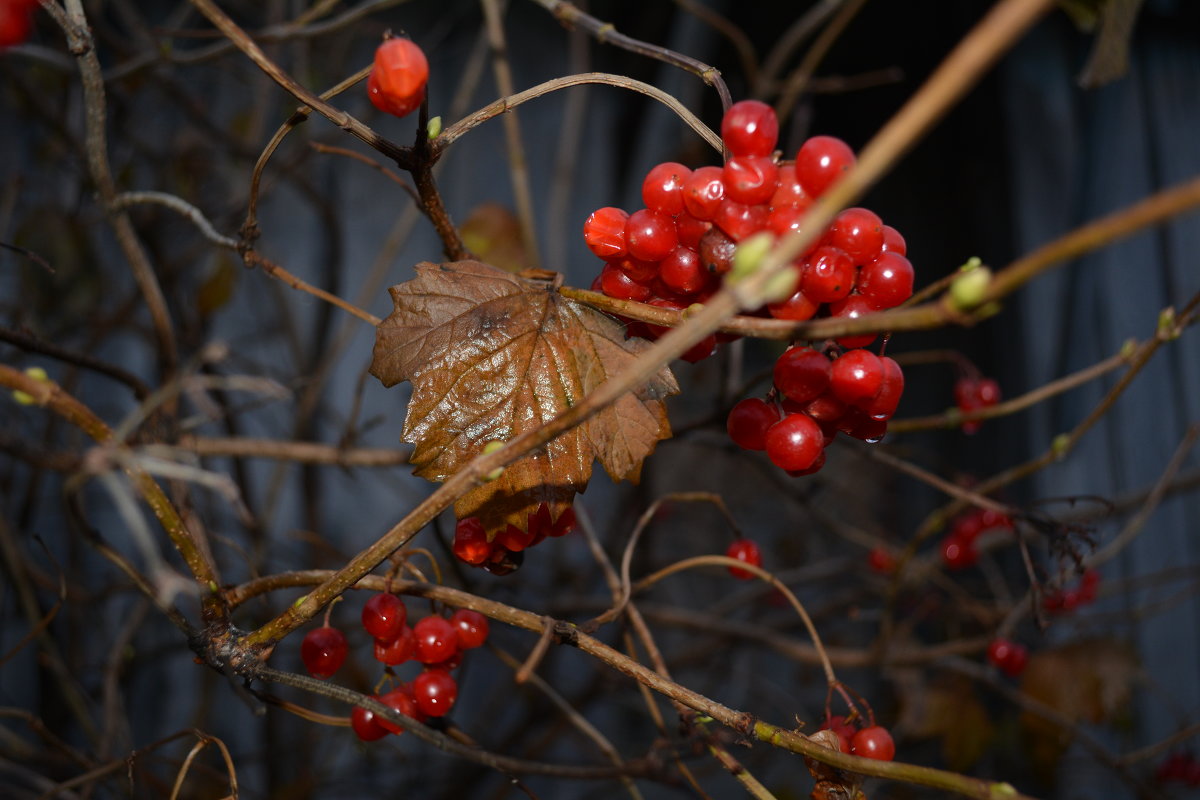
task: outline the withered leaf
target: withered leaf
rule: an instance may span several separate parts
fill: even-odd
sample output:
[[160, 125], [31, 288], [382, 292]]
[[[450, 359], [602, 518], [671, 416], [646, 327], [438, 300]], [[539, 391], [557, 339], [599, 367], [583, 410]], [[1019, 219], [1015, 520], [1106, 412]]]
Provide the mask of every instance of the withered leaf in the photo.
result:
[[[628, 367], [649, 344], [641, 339], [625, 340], [622, 327], [608, 316], [559, 295], [550, 281], [521, 278], [475, 260], [442, 264], [418, 263], [415, 279], [390, 288], [395, 310], [377, 327], [371, 372], [387, 387], [408, 379], [414, 386], [401, 438], [415, 446], [411, 459], [418, 475], [439, 482], [456, 473], [492, 440], [506, 441], [542, 424], [578, 402], [608, 378]], [[614, 480], [638, 480], [643, 460], [670, 431], [663, 399], [679, 389], [666, 367], [644, 385], [574, 429], [506, 468], [500, 478], [473, 489], [454, 504], [457, 517], [479, 516], [489, 533], [512, 523], [523, 530], [541, 502], [547, 503], [555, 520], [586, 485], [596, 458]]]

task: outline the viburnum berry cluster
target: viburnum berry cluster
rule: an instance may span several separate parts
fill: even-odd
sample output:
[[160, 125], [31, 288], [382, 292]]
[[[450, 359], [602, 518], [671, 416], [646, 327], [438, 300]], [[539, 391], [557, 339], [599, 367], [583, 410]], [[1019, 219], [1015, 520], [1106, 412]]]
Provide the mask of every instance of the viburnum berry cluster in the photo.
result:
[[[413, 660], [422, 665], [422, 671], [412, 679], [373, 697], [384, 705], [418, 721], [445, 715], [454, 707], [459, 684], [450, 672], [461, 664], [463, 651], [483, 646], [489, 634], [489, 621], [480, 613], [467, 609], [456, 609], [449, 618], [436, 614], [428, 615], [409, 627], [407, 610], [402, 600], [390, 592], [374, 594], [364, 605], [360, 622], [373, 641], [374, 658], [387, 667], [389, 676], [392, 668]], [[327, 623], [305, 635], [301, 647], [301, 656], [306, 668], [313, 677], [328, 679], [340, 668], [349, 651], [345, 634]], [[369, 741], [404, 732], [402, 728], [362, 707], [356, 707], [351, 714], [351, 727], [360, 739]]]
[[[606, 263], [591, 287], [611, 297], [679, 310], [709, 298], [719, 287], [721, 277], [730, 271], [737, 243], [762, 230], [780, 236], [799, 229], [810, 206], [856, 162], [853, 151], [841, 140], [827, 136], [813, 136], [802, 145], [793, 161], [780, 161], [775, 151], [779, 127], [773, 108], [759, 101], [747, 100], [734, 104], [724, 116], [720, 133], [731, 156], [723, 167], [703, 166], [694, 170], [673, 161], [657, 165], [647, 173], [641, 189], [645, 207], [630, 213], [615, 207], [598, 208], [584, 223], [584, 243]], [[851, 208], [841, 212], [827, 230], [793, 263], [797, 287], [791, 296], [769, 304], [759, 312], [781, 319], [804, 320], [819, 316], [852, 318], [896, 306], [912, 296], [913, 272], [903, 237], [867, 208]], [[692, 347], [682, 358], [694, 362], [713, 354], [719, 339], [713, 334]], [[628, 335], [658, 338], [666, 329], [631, 320]], [[838, 340], [844, 348], [864, 347], [875, 340], [873, 335]]]
[[948, 534], [942, 542], [941, 551], [943, 562], [951, 570], [963, 569], [972, 566], [978, 561], [979, 555], [977, 541], [980, 535], [987, 531], [998, 529], [1012, 531], [1014, 526], [1011, 519], [1005, 514], [992, 510], [975, 508], [961, 515], [954, 520]]
[[406, 116], [419, 107], [424, 99], [429, 73], [429, 66], [425, 55], [419, 46], [407, 38], [395, 37], [386, 39], [377, 47], [372, 68], [367, 81], [367, 93], [372, 104], [381, 111], [400, 117]]
[[1100, 580], [1100, 574], [1097, 570], [1089, 568], [1084, 570], [1076, 587], [1065, 589], [1061, 588], [1048, 591], [1043, 596], [1043, 609], [1051, 613], [1068, 613], [1095, 601]]
[[465, 563], [482, 568], [497, 575], [509, 574], [518, 568], [523, 561], [525, 550], [538, 544], [547, 538], [556, 538], [565, 535], [574, 529], [576, 521], [574, 511], [568, 508], [559, 515], [557, 519], [552, 519], [549, 506], [542, 502], [535, 513], [529, 515], [526, 531], [511, 523], [490, 537], [478, 517], [468, 517], [458, 521], [451, 550], [457, 558]]
[[[978, 375], [965, 375], [958, 378], [954, 386], [953, 392], [956, 404], [960, 411], [969, 412], [997, 405], [1001, 398], [1000, 386], [996, 380]], [[964, 433], [972, 434], [978, 431], [982, 424], [982, 420], [969, 420], [963, 422], [961, 428]]]

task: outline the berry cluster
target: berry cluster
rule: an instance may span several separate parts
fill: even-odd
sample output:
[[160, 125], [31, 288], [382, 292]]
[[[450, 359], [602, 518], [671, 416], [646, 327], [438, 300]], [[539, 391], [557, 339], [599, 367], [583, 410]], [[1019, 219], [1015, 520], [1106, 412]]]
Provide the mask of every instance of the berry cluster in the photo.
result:
[[[774, 110], [762, 102], [748, 100], [734, 104], [724, 116], [720, 133], [731, 156], [723, 167], [705, 166], [693, 170], [676, 162], [661, 163], [648, 172], [641, 188], [645, 208], [629, 213], [611, 206], [595, 211], [584, 224], [584, 239], [589, 249], [607, 263], [591, 287], [609, 296], [679, 310], [708, 298], [718, 289], [721, 276], [730, 271], [737, 243], [762, 230], [781, 236], [799, 229], [809, 207], [855, 163], [854, 153], [844, 142], [829, 136], [813, 136], [800, 147], [794, 162], [779, 161], [775, 152], [779, 128]], [[841, 212], [831, 225], [793, 264], [796, 289], [790, 296], [766, 306], [761, 312], [780, 319], [804, 320], [817, 316], [852, 318], [901, 304], [912, 295], [913, 272], [902, 236], [868, 209], [852, 208]], [[693, 363], [714, 353], [719, 337], [710, 335], [682, 356]], [[630, 321], [628, 334], [656, 339], [666, 329]], [[848, 348], [868, 346], [874, 335], [842, 338], [839, 343]]]
[[[993, 379], [973, 375], [961, 376], [956, 382], [953, 391], [956, 404], [960, 411], [969, 412], [996, 405], [1002, 399], [999, 384]], [[982, 420], [971, 420], [962, 422], [963, 433], [972, 434], [978, 431], [982, 424]]]
[[407, 38], [388, 38], [377, 47], [372, 68], [367, 81], [367, 93], [372, 104], [381, 111], [400, 117], [406, 116], [419, 107], [424, 99], [429, 73], [428, 62], [421, 48]]
[[1027, 647], [1004, 638], [995, 638], [989, 644], [987, 655], [989, 661], [1007, 675], [1014, 678], [1024, 670], [1028, 660], [1028, 652]]
[[468, 517], [458, 521], [452, 546], [453, 554], [465, 563], [482, 568], [497, 575], [509, 574], [517, 569], [523, 561], [525, 550], [536, 545], [548, 537], [560, 537], [573, 530], [576, 522], [574, 511], [568, 508], [552, 521], [549, 505], [541, 503], [535, 513], [529, 515], [525, 531], [510, 523], [490, 538], [481, 521], [475, 517]]
[[727, 419], [727, 430], [733, 442], [745, 449], [765, 450], [772, 463], [793, 475], [805, 475], [817, 472], [825, 463], [825, 449], [839, 432], [869, 442], [879, 441], [886, 432], [887, 421], [894, 414], [904, 388], [903, 374], [897, 362], [864, 349], [853, 349], [834, 354], [832, 359], [825, 352], [806, 346], [793, 346], [783, 353], [774, 365], [774, 388], [766, 399], [746, 398], [734, 406]]
[[0, 0], [0, 48], [18, 45], [27, 40], [33, 28], [32, 13], [39, 5], [38, 0]]
[[1100, 573], [1094, 569], [1088, 569], [1083, 572], [1077, 587], [1068, 589], [1057, 589], [1046, 592], [1043, 597], [1043, 609], [1051, 613], [1068, 613], [1095, 601], [1100, 580]]
[[[446, 715], [454, 705], [459, 687], [450, 672], [461, 663], [463, 651], [479, 647], [486, 642], [489, 631], [488, 618], [470, 609], [458, 609], [448, 618], [435, 614], [422, 618], [410, 627], [406, 607], [398, 597], [388, 592], [373, 595], [364, 605], [361, 616], [362, 627], [374, 639], [374, 658], [389, 668], [413, 660], [423, 665], [423, 671], [412, 679], [375, 698], [386, 706], [418, 721]], [[301, 657], [309, 674], [322, 679], [331, 677], [346, 659], [349, 647], [342, 631], [326, 625], [306, 633], [301, 645]], [[351, 714], [351, 726], [360, 739], [367, 741], [379, 739], [390, 733], [399, 734], [403, 729], [364, 708], [356, 707]]]
[[848, 721], [846, 717], [838, 715], [830, 717], [821, 725], [820, 730], [832, 730], [837, 736], [841, 752], [877, 760], [892, 761], [895, 754], [895, 743], [887, 728], [873, 724], [860, 729], [852, 722]]
[[975, 508], [961, 515], [954, 520], [949, 533], [943, 541], [941, 551], [943, 561], [947, 568], [954, 570], [966, 568], [972, 566], [978, 561], [979, 555], [977, 541], [980, 535], [986, 531], [998, 529], [1012, 531], [1014, 526], [1011, 519], [1006, 515], [997, 511]]

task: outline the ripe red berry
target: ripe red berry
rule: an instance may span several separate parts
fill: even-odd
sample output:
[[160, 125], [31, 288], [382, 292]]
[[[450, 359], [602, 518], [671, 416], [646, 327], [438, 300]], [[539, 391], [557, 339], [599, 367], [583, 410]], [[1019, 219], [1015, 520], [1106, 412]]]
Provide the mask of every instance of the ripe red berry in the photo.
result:
[[680, 358], [690, 363], [694, 363], [706, 359], [714, 353], [717, 345], [717, 340], [715, 335], [711, 334], [698, 342], [682, 354]]
[[735, 241], [739, 241], [765, 228], [769, 213], [767, 206], [738, 203], [727, 196], [719, 206], [713, 221], [716, 226]]
[[388, 734], [388, 730], [382, 727], [374, 712], [357, 706], [350, 712], [351, 728], [361, 741], [374, 741], [384, 737]]
[[722, 275], [731, 269], [733, 255], [736, 249], [736, 242], [718, 227], [713, 227], [701, 237], [699, 251], [702, 265], [711, 273], [718, 275]]
[[413, 626], [413, 633], [416, 642], [415, 651], [416, 659], [422, 663], [429, 664], [443, 662], [452, 657], [459, 647], [455, 628], [447, 619], [435, 614], [422, 619]]
[[775, 465], [789, 472], [804, 470], [812, 466], [822, 452], [824, 444], [824, 436], [818, 424], [810, 417], [802, 413], [793, 413], [787, 415], [768, 429], [765, 440], [765, 449], [768, 456]]
[[855, 733], [851, 740], [851, 753], [861, 757], [884, 761], [892, 761], [895, 754], [895, 744], [888, 730], [881, 726], [871, 726], [862, 729]]
[[1028, 651], [1024, 646], [1003, 638], [996, 638], [990, 642], [987, 653], [989, 661], [1010, 677], [1015, 677], [1023, 671], [1028, 660]]
[[820, 726], [819, 730], [831, 730], [838, 736], [840, 751], [847, 754], [851, 754], [851, 747], [850, 743], [852, 738], [856, 732], [856, 728], [852, 725], [846, 723], [844, 716], [836, 715], [829, 718]]
[[685, 212], [676, 216], [675, 220], [678, 239], [680, 246], [698, 251], [701, 238], [712, 226], [711, 222], [699, 219]]
[[38, 0], [0, 0], [0, 49], [21, 44], [28, 39], [33, 27], [32, 12], [38, 5]]
[[891, 418], [895, 412], [904, 390], [904, 379], [903, 372], [899, 364], [889, 357], [884, 356], [879, 358], [883, 371], [883, 377], [880, 390], [873, 398], [859, 406], [867, 415], [876, 420], [886, 420]]
[[883, 227], [884, 241], [882, 250], [885, 252], [892, 252], [903, 256], [907, 256], [907, 251], [906, 242], [903, 236], [894, 228], [885, 224]]
[[[762, 556], [760, 548], [754, 540], [743, 538], [739, 538], [730, 544], [725, 553], [727, 557], [758, 567], [762, 566]], [[755, 576], [747, 570], [729, 567], [729, 572], [733, 577], [744, 580], [753, 579]]]
[[367, 633], [376, 639], [388, 641], [394, 638], [401, 632], [407, 620], [406, 606], [398, 597], [390, 593], [379, 593], [368, 599], [364, 606], [361, 616], [362, 624]]
[[606, 295], [614, 298], [642, 302], [651, 298], [652, 292], [647, 286], [634, 280], [629, 273], [621, 269], [613, 262], [609, 262], [602, 270], [599, 281], [601, 291]]
[[775, 193], [778, 168], [769, 156], [735, 156], [725, 164], [722, 177], [727, 197], [737, 202], [752, 205], [767, 204]]
[[812, 205], [813, 199], [803, 188], [796, 176], [794, 164], [783, 164], [778, 167], [776, 189], [769, 201], [771, 209], [779, 209], [787, 207], [794, 208], [803, 213]]
[[855, 277], [854, 262], [847, 253], [836, 247], [825, 245], [817, 248], [803, 261], [800, 288], [815, 303], [833, 303], [846, 298], [854, 287]]
[[806, 141], [799, 150], [795, 162], [796, 177], [807, 193], [814, 198], [819, 197], [836, 181], [853, 166], [856, 160], [852, 149], [839, 139], [829, 136], [814, 136]]
[[913, 296], [914, 272], [912, 265], [905, 256], [891, 252], [882, 252], [873, 260], [863, 265], [857, 279], [857, 291], [874, 307], [881, 310], [896, 307]]
[[767, 308], [772, 317], [797, 321], [811, 319], [816, 313], [820, 306], [803, 293], [802, 289], [797, 289], [790, 297], [782, 301], [768, 304]]
[[831, 362], [827, 356], [809, 347], [792, 347], [783, 353], [776, 361], [773, 371], [774, 385], [791, 401], [798, 404], [805, 404], [817, 398], [829, 387], [831, 375]]
[[968, 568], [978, 562], [978, 550], [973, 542], [949, 535], [943, 542], [942, 549], [942, 558], [947, 567], [952, 570]]
[[683, 189], [683, 198], [686, 211], [694, 217], [701, 220], [712, 220], [725, 196], [725, 188], [722, 177], [724, 169], [714, 166], [705, 166], [694, 170], [685, 183]]
[[684, 211], [683, 188], [692, 171], [682, 164], [675, 162], [664, 162], [652, 168], [645, 177], [642, 186], [642, 196], [645, 207], [674, 217]]
[[674, 222], [671, 216], [651, 209], [642, 209], [632, 213], [626, 221], [625, 232], [626, 245], [630, 255], [641, 260], [655, 262], [661, 261], [679, 244]]
[[302, 640], [301, 649], [301, 658], [308, 672], [315, 678], [326, 679], [332, 676], [344, 662], [348, 652], [348, 643], [343, 633], [338, 629], [326, 626], [309, 631]]
[[489, 621], [483, 614], [469, 609], [457, 609], [449, 620], [455, 629], [459, 648], [463, 650], [476, 648], [484, 645], [489, 633]]
[[626, 255], [625, 226], [629, 215], [624, 210], [614, 207], [604, 207], [592, 212], [584, 223], [583, 230], [585, 244], [598, 257], [608, 260], [620, 258]]
[[458, 521], [456, 528], [452, 550], [456, 557], [468, 564], [477, 565], [485, 563], [489, 558], [492, 552], [492, 547], [480, 520], [476, 517], [469, 517]]
[[441, 717], [448, 713], [453, 706], [457, 695], [457, 683], [447, 670], [440, 669], [428, 669], [415, 677], [412, 682], [413, 699], [419, 711], [429, 717]]
[[[411, 719], [419, 719], [419, 711], [410, 694], [411, 690], [409, 687], [399, 687], [375, 698], [384, 705]], [[403, 733], [405, 729], [381, 716], [375, 716], [375, 722], [387, 731], [394, 734], [399, 735]]]
[[870, 401], [879, 393], [883, 386], [884, 368], [879, 357], [867, 350], [855, 349], [846, 352], [831, 364], [830, 387], [834, 395], [849, 405], [860, 406]]
[[389, 38], [376, 49], [373, 67], [368, 79], [368, 95], [373, 105], [382, 111], [401, 117], [405, 116], [419, 107], [424, 98], [429, 72], [428, 62], [421, 48], [407, 38]]
[[773, 108], [762, 102], [754, 100], [743, 100], [732, 105], [724, 115], [721, 126], [722, 139], [735, 157], [744, 155], [759, 156], [769, 156], [774, 149], [778, 138], [778, 120]]
[[[851, 320], [865, 316], [875, 311], [866, 299], [857, 293], [851, 295], [829, 306], [830, 316], [836, 318]], [[875, 340], [877, 335], [872, 333], [838, 337], [836, 342], [846, 348], [859, 348], [868, 346]]]
[[416, 643], [412, 629], [404, 624], [396, 635], [392, 638], [387, 640], [376, 639], [373, 652], [376, 660], [386, 665], [393, 666], [403, 663], [413, 658], [415, 653]]
[[693, 294], [706, 288], [712, 279], [712, 274], [702, 266], [700, 258], [696, 251], [685, 247], [678, 247], [660, 263], [660, 277], [663, 283], [673, 291], [683, 295]]
[[855, 207], [846, 209], [839, 213], [834, 220], [826, 237], [827, 243], [844, 251], [850, 256], [854, 263], [859, 265], [868, 263], [878, 257], [882, 249], [884, 239], [883, 224], [879, 217], [868, 209]]
[[763, 450], [765, 445], [766, 430], [780, 419], [780, 412], [776, 406], [759, 398], [747, 398], [738, 402], [731, 410], [727, 420], [727, 431], [732, 441], [740, 447], [749, 450]]

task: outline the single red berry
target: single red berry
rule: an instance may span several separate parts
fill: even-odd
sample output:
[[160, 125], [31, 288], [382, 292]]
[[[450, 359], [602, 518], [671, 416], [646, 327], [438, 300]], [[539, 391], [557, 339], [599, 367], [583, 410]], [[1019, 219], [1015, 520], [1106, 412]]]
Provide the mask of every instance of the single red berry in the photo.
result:
[[769, 201], [771, 209], [778, 209], [787, 207], [794, 208], [802, 212], [807, 211], [813, 202], [812, 198], [803, 188], [796, 176], [794, 164], [782, 164], [778, 167], [776, 189]]
[[723, 141], [735, 157], [744, 155], [761, 156], [768, 156], [775, 148], [778, 137], [778, 120], [774, 110], [771, 106], [756, 100], [743, 100], [732, 105], [722, 118], [721, 133]]
[[855, 733], [851, 740], [851, 753], [861, 757], [884, 761], [892, 761], [895, 754], [895, 744], [888, 730], [881, 726], [871, 726], [862, 729]]
[[584, 241], [588, 248], [598, 257], [608, 260], [624, 257], [627, 252], [625, 238], [625, 226], [629, 215], [624, 210], [614, 207], [603, 207], [591, 213], [585, 221], [583, 228]]
[[732, 258], [737, 246], [735, 241], [727, 235], [718, 227], [713, 227], [701, 237], [699, 251], [701, 262], [705, 269], [714, 274], [721, 275], [729, 271], [732, 265]]
[[808, 194], [815, 198], [821, 195], [854, 165], [856, 160], [853, 152], [847, 144], [839, 139], [829, 136], [814, 136], [806, 141], [799, 150], [795, 162], [795, 169], [797, 178]]
[[824, 354], [809, 347], [792, 347], [786, 351], [776, 360], [773, 371], [774, 385], [790, 400], [799, 404], [806, 404], [823, 394], [830, 384], [832, 362]]
[[600, 290], [606, 295], [613, 298], [643, 302], [649, 299], [652, 294], [651, 290], [644, 284], [634, 281], [630, 274], [616, 266], [613, 262], [609, 262], [603, 269], [600, 276]]
[[979, 402], [986, 407], [997, 404], [1001, 398], [1001, 393], [999, 385], [997, 381], [991, 378], [981, 378], [977, 383], [975, 388], [976, 396]]
[[805, 470], [811, 466], [822, 452], [824, 445], [824, 436], [818, 424], [810, 417], [802, 413], [794, 413], [787, 415], [768, 429], [765, 439], [765, 449], [768, 456], [775, 465], [789, 472]]
[[416, 659], [422, 663], [429, 664], [445, 661], [455, 654], [458, 648], [457, 635], [455, 629], [447, 619], [435, 614], [422, 619], [413, 626], [413, 632], [416, 642], [415, 653]]
[[[851, 295], [829, 306], [830, 316], [839, 319], [852, 320], [871, 314], [874, 310], [865, 298], [857, 294]], [[847, 348], [859, 348], [869, 346], [876, 338], [878, 334], [868, 333], [838, 337], [835, 341], [840, 345]]]
[[780, 419], [780, 410], [772, 403], [768, 403], [759, 398], [747, 398], [738, 402], [731, 410], [727, 420], [727, 431], [732, 441], [740, 447], [749, 450], [765, 450], [766, 430]]
[[849, 407], [844, 415], [837, 421], [836, 426], [838, 430], [853, 438], [869, 443], [874, 443], [883, 439], [887, 432], [888, 424], [886, 420], [877, 420], [872, 418], [859, 408]]
[[695, 169], [685, 182], [683, 188], [683, 198], [686, 211], [697, 219], [709, 221], [715, 217], [718, 208], [725, 195], [725, 188], [722, 177], [724, 169], [714, 166], [706, 166]]
[[832, 365], [830, 376], [830, 387], [834, 395], [849, 405], [860, 406], [868, 403], [879, 394], [883, 386], [884, 368], [880, 358], [870, 351], [862, 349], [855, 349], [844, 352]]
[[767, 204], [775, 192], [778, 168], [769, 156], [734, 156], [724, 166], [722, 179], [726, 189], [726, 196], [734, 201], [750, 205]]
[[763, 205], [750, 205], [737, 202], [727, 196], [720, 205], [713, 220], [714, 224], [735, 241], [739, 241], [765, 228], [769, 214], [769, 209]]
[[857, 279], [856, 289], [872, 306], [880, 310], [892, 308], [901, 304], [912, 296], [914, 280], [914, 271], [912, 265], [905, 256], [890, 252], [882, 252], [878, 257], [862, 266]]
[[607, 263], [622, 271], [634, 282], [645, 285], [650, 285], [658, 276], [659, 267], [658, 263], [643, 261], [628, 257], [612, 260]]
[[883, 227], [884, 241], [882, 249], [885, 252], [892, 252], [898, 255], [906, 256], [907, 252], [906, 242], [903, 236], [894, 228], [885, 224]]
[[[725, 555], [730, 558], [758, 567], [762, 566], [762, 556], [760, 548], [754, 540], [743, 538], [739, 538], [732, 542], [727, 549]], [[729, 567], [729, 572], [733, 577], [743, 580], [754, 579], [754, 575], [746, 570], [733, 567]]]
[[704, 268], [697, 251], [684, 247], [678, 247], [660, 263], [660, 277], [663, 283], [672, 290], [684, 295], [689, 295], [700, 291], [707, 287], [712, 279], [712, 274]]
[[829, 718], [820, 726], [819, 730], [831, 730], [838, 736], [840, 751], [847, 754], [851, 754], [851, 747], [850, 743], [852, 738], [856, 732], [856, 728], [853, 725], [846, 723], [844, 716], [836, 715]]
[[372, 70], [368, 79], [368, 95], [373, 105], [382, 111], [401, 117], [405, 116], [419, 107], [424, 98], [429, 72], [428, 62], [421, 48], [409, 39], [397, 37], [388, 39], [379, 45], [376, 51]]
[[978, 560], [978, 552], [973, 542], [963, 540], [953, 536], [949, 536], [943, 541], [942, 552], [942, 557], [945, 564], [948, 568], [954, 570], [967, 568], [975, 564]]
[[[375, 698], [382, 704], [405, 716], [415, 720], [419, 718], [419, 712], [410, 693], [411, 689], [407, 687], [399, 687]], [[403, 728], [382, 716], [376, 716], [375, 722], [389, 732], [398, 735], [404, 732]]]
[[368, 599], [364, 606], [361, 616], [362, 624], [367, 633], [376, 639], [388, 641], [396, 637], [405, 625], [407, 618], [407, 612], [404, 603], [396, 596], [390, 593], [379, 593]]
[[504, 548], [511, 552], [520, 552], [533, 544], [534, 538], [530, 532], [522, 530], [515, 525], [509, 523], [506, 527], [498, 531], [494, 539], [494, 544]]
[[866, 403], [860, 404], [860, 408], [874, 420], [886, 420], [891, 418], [895, 412], [904, 390], [904, 376], [900, 365], [892, 358], [885, 356], [879, 358], [883, 371], [883, 376], [880, 391]]
[[356, 707], [350, 712], [351, 728], [361, 741], [373, 741], [383, 738], [388, 734], [388, 730], [381, 726], [375, 713], [365, 708]]
[[0, 49], [21, 44], [28, 39], [33, 27], [31, 13], [37, 4], [36, 0], [0, 0]]
[[712, 226], [711, 222], [699, 219], [685, 212], [676, 216], [675, 220], [678, 239], [680, 246], [698, 251], [701, 238]]
[[489, 633], [489, 622], [487, 617], [480, 613], [469, 609], [457, 609], [450, 618], [450, 622], [455, 628], [458, 645], [461, 650], [472, 649], [482, 646], [487, 640]]
[[1019, 644], [1014, 644], [1013, 648], [1005, 664], [1000, 667], [1009, 677], [1015, 677], [1021, 674], [1024, 670], [1028, 662], [1028, 652], [1027, 648]]
[[664, 162], [652, 168], [647, 174], [642, 185], [642, 196], [645, 206], [650, 209], [674, 216], [684, 211], [683, 188], [692, 171], [682, 164], [675, 162]]
[[393, 638], [385, 640], [375, 639], [373, 653], [376, 660], [386, 665], [393, 666], [406, 662], [414, 657], [416, 644], [412, 628], [405, 624]]
[[866, 264], [878, 257], [882, 249], [884, 240], [883, 224], [878, 215], [865, 208], [854, 207], [843, 210], [834, 220], [826, 237], [828, 243], [846, 252], [857, 265]]
[[803, 262], [801, 277], [800, 288], [809, 298], [818, 303], [833, 303], [846, 298], [854, 287], [855, 279], [855, 265], [849, 255], [842, 250], [832, 246], [824, 245], [815, 249]]
[[678, 246], [678, 238], [673, 218], [669, 215], [649, 209], [642, 209], [631, 213], [626, 222], [625, 233], [626, 243], [629, 254], [636, 258], [646, 261], [659, 262]]
[[343, 633], [338, 629], [326, 626], [309, 631], [302, 640], [301, 649], [301, 658], [308, 672], [315, 678], [326, 679], [332, 676], [344, 662], [348, 652], [348, 643]]
[[827, 391], [803, 406], [800, 410], [812, 417], [819, 423], [836, 423], [847, 414], [849, 407], [830, 392]]
[[468, 564], [478, 565], [487, 561], [491, 555], [492, 547], [480, 520], [476, 517], [469, 517], [458, 521], [456, 528], [452, 550], [456, 557]]
[[820, 306], [803, 293], [802, 289], [797, 289], [790, 297], [785, 300], [768, 304], [767, 308], [772, 317], [779, 319], [786, 319], [796, 321], [811, 319], [816, 313]]
[[691, 363], [696, 363], [709, 357], [715, 353], [717, 342], [716, 336], [710, 334], [691, 347], [680, 356], [681, 359]]
[[896, 566], [896, 562], [894, 556], [886, 549], [882, 547], [876, 547], [871, 550], [868, 555], [868, 566], [875, 572], [882, 574], [889, 574], [893, 572]]
[[413, 699], [418, 709], [429, 717], [441, 717], [448, 713], [453, 706], [457, 695], [457, 683], [450, 673], [441, 669], [428, 669], [415, 677], [412, 682]]

